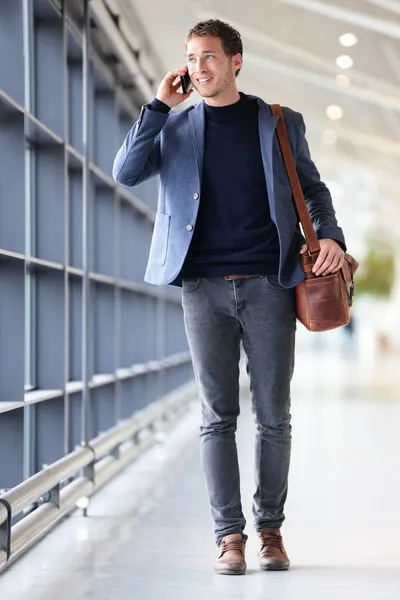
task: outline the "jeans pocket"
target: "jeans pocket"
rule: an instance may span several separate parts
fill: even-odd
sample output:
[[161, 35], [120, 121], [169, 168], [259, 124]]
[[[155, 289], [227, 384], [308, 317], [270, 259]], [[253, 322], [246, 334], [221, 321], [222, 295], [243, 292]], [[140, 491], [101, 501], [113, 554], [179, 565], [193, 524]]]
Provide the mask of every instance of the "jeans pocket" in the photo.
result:
[[185, 293], [190, 293], [197, 289], [200, 283], [200, 278], [198, 277], [195, 277], [191, 278], [186, 278], [182, 279], [182, 292]]
[[276, 275], [266, 275], [265, 279], [270, 287], [275, 290], [282, 291], [289, 291], [287, 290], [291, 288], [286, 288], [282, 286], [279, 282], [278, 276]]

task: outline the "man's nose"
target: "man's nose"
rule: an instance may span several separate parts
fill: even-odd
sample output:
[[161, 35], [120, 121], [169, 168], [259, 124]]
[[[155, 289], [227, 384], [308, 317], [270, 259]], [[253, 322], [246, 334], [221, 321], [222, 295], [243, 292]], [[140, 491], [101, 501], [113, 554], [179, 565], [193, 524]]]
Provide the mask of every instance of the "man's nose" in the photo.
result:
[[202, 71], [206, 71], [206, 63], [204, 59], [201, 58], [197, 60], [193, 68], [193, 71], [202, 72]]

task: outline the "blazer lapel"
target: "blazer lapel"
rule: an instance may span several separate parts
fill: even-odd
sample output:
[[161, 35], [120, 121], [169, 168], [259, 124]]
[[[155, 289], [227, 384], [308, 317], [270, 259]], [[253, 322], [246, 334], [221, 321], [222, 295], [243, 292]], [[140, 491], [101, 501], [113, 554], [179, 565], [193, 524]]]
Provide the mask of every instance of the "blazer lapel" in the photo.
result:
[[199, 176], [200, 185], [202, 179], [204, 156], [205, 134], [205, 118], [204, 99], [195, 106], [195, 108], [188, 113], [191, 132], [191, 134], [194, 146]]
[[259, 132], [261, 151], [265, 174], [271, 214], [271, 218], [276, 223], [274, 192], [273, 147], [275, 130], [278, 121], [278, 117], [271, 114], [269, 106], [264, 101], [259, 98], [257, 98], [259, 109]]

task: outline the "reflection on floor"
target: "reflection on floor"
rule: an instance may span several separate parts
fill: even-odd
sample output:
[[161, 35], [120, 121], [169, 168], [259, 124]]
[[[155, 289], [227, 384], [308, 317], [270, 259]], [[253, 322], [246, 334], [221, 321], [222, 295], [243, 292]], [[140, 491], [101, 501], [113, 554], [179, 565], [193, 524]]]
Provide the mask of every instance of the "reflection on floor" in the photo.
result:
[[[398, 600], [400, 596], [400, 455], [397, 442], [400, 417], [400, 395], [381, 383], [380, 395], [368, 394], [364, 379], [359, 374], [358, 389], [353, 388], [352, 373], [362, 373], [362, 369], [336, 356], [317, 354], [298, 357], [292, 396], [293, 447], [288, 501], [286, 507], [286, 521], [282, 530], [293, 568], [287, 572], [268, 573], [258, 571], [257, 547], [251, 519], [251, 498], [253, 491], [253, 451], [254, 429], [247, 389], [244, 393], [238, 436], [242, 478], [242, 494], [249, 532], [247, 559], [249, 568], [246, 577], [226, 577], [213, 575], [211, 568], [216, 551], [200, 466], [197, 439], [198, 409], [178, 426], [173, 435], [163, 440], [146, 456], [133, 465], [94, 499], [86, 520], [78, 512], [65, 522], [0, 578], [0, 598], [6, 600], [118, 600], [123, 599], [152, 600], [169, 598], [188, 600], [240, 599], [247, 600]], [[330, 383], [325, 382], [331, 372]]]

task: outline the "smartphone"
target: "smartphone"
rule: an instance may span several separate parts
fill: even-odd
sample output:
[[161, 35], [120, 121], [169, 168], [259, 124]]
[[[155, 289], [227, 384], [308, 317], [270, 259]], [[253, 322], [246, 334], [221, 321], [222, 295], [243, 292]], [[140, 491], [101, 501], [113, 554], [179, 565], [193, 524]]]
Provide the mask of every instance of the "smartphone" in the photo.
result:
[[183, 94], [187, 94], [193, 86], [193, 85], [188, 72], [186, 72], [184, 76], [180, 76], [181, 82], [182, 92]]

